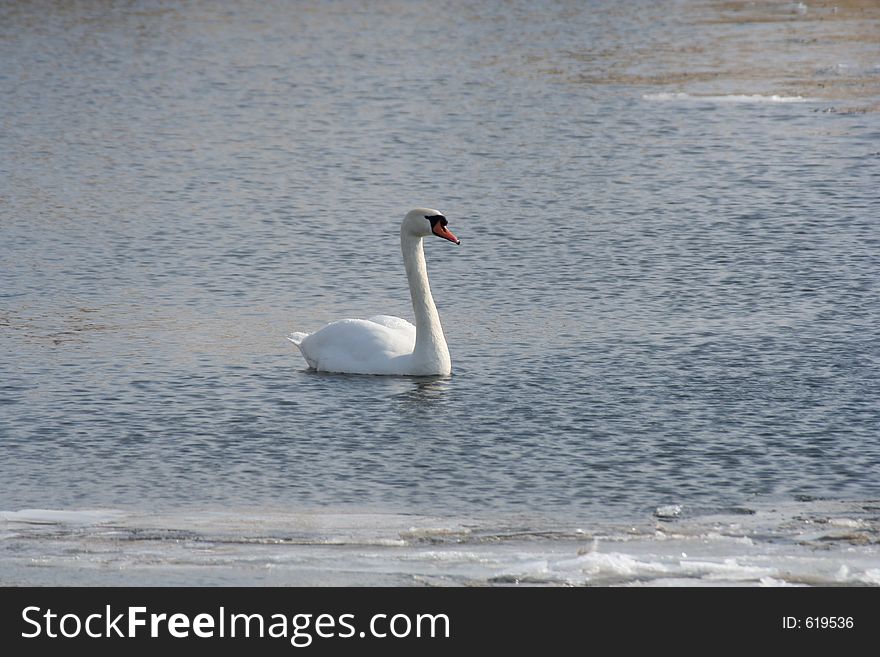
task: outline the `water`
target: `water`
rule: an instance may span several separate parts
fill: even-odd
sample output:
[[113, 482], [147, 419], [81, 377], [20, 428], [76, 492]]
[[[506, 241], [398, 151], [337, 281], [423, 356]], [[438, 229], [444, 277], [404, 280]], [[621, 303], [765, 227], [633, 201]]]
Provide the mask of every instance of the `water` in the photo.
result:
[[[379, 584], [880, 583], [880, 373], [877, 218], [880, 214], [880, 13], [874, 3], [577, 3], [294, 3], [78, 4], [35, 2], [0, 7], [0, 583], [231, 583]], [[397, 233], [404, 212], [421, 204], [443, 210], [463, 245], [427, 242], [428, 269], [454, 363], [449, 379], [360, 377], [311, 373], [284, 335], [344, 317], [411, 316]]]

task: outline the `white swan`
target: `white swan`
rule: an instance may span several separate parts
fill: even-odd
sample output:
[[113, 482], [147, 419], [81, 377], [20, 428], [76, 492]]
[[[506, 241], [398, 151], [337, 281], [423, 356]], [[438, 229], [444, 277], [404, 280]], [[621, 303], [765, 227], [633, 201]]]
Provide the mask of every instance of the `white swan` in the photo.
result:
[[423, 248], [423, 237], [433, 234], [460, 245], [460, 241], [447, 227], [447, 219], [438, 211], [426, 208], [417, 208], [407, 213], [401, 225], [401, 248], [416, 322], [415, 326], [401, 318], [384, 315], [375, 316], [368, 319], [345, 319], [333, 322], [310, 334], [299, 332], [292, 333], [288, 339], [295, 343], [310, 367], [319, 371], [358, 374], [403, 375], [422, 376], [451, 374], [451, 360], [438, 313], [431, 294]]

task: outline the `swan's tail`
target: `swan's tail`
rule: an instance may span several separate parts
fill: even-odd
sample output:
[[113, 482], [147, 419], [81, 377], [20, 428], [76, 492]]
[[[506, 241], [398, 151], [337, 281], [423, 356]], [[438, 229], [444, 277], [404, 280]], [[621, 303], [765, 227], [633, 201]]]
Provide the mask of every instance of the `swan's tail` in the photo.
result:
[[286, 338], [293, 343], [299, 348], [304, 338], [310, 334], [303, 332], [293, 332]]

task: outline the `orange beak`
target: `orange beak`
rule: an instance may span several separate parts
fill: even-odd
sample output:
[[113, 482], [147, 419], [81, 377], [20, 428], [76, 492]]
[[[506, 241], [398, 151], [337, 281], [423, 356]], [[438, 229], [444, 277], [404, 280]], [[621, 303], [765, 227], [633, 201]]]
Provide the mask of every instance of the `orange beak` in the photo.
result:
[[440, 237], [450, 241], [458, 245], [460, 244], [460, 240], [445, 226], [441, 225], [440, 222], [436, 222], [432, 228], [432, 232], [436, 235]]

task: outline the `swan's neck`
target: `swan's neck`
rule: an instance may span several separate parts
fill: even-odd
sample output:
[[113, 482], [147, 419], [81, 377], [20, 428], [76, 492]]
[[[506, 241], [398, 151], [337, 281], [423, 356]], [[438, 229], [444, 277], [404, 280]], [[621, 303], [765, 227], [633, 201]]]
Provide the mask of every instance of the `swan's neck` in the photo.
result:
[[412, 300], [416, 329], [416, 340], [414, 350], [414, 358], [429, 374], [449, 374], [451, 367], [451, 363], [447, 345], [441, 325], [439, 315], [431, 293], [424, 254], [422, 238], [402, 233], [401, 238], [401, 247]]

